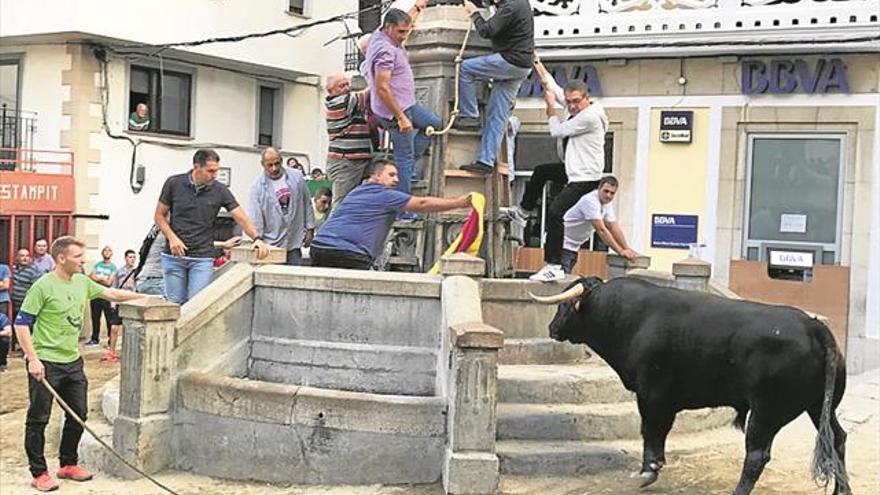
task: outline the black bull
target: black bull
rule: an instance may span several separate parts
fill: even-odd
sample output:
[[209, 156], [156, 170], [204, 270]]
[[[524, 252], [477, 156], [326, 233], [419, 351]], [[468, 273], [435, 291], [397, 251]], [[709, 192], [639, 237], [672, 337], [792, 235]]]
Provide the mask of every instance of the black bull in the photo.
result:
[[643, 440], [642, 487], [654, 482], [665, 461], [665, 442], [678, 410], [730, 406], [738, 412], [733, 423], [746, 433], [746, 452], [741, 477], [733, 495], [749, 495], [770, 457], [772, 441], [779, 430], [806, 410], [818, 431], [813, 463], [813, 478], [826, 483], [835, 480], [835, 495], [850, 494], [844, 461], [846, 436], [834, 413], [844, 393], [846, 377], [844, 360], [827, 326], [795, 308], [728, 299], [704, 293], [659, 287], [639, 279], [621, 278], [604, 283], [593, 276], [573, 283], [561, 295], [542, 298], [533, 296], [537, 301], [560, 305], [550, 325], [550, 336], [556, 340], [587, 344], [614, 369], [627, 389], [636, 393]]

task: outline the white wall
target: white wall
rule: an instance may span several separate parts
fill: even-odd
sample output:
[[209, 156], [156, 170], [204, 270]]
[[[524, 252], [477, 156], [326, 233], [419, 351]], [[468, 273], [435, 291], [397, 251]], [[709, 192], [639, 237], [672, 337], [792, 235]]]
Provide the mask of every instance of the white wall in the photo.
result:
[[[0, 31], [4, 37], [71, 32], [77, 32], [109, 37], [132, 42], [155, 44], [197, 40], [216, 37], [234, 36], [290, 27], [358, 10], [358, 0], [312, 0], [312, 17], [308, 19], [287, 14], [288, 0], [55, 0], [10, 0], [0, 2]], [[218, 43], [186, 49], [195, 52], [313, 74], [323, 74], [340, 66], [344, 53], [344, 43], [336, 42], [327, 47], [322, 45], [345, 30], [340, 23], [318, 26], [295, 38], [280, 35], [234, 43]], [[357, 30], [357, 23], [356, 19], [349, 21], [350, 28]]]
[[70, 128], [70, 119], [62, 116], [62, 103], [69, 98], [69, 89], [61, 86], [62, 71], [70, 68], [70, 57], [63, 46], [9, 46], [4, 43], [0, 50], [1, 54], [21, 54], [20, 76], [22, 80], [19, 85], [21, 92], [20, 98], [22, 111], [35, 112], [37, 116], [37, 129], [34, 136], [34, 148], [42, 150], [58, 150], [60, 146], [60, 132]]

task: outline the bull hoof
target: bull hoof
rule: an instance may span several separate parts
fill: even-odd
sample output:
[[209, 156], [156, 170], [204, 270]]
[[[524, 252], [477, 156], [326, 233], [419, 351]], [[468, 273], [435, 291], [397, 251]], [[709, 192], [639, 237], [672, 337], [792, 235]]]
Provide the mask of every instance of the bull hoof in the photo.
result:
[[654, 483], [658, 478], [660, 474], [656, 471], [641, 471], [636, 477], [638, 482], [639, 488], [644, 488]]

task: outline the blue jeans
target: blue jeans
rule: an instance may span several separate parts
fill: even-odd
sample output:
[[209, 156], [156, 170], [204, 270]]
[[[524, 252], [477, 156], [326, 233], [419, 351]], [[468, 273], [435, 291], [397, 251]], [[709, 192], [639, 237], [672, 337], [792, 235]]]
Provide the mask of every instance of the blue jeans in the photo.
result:
[[490, 166], [494, 166], [502, 138], [506, 131], [512, 105], [522, 83], [529, 74], [532, 69], [519, 67], [509, 63], [499, 54], [494, 54], [467, 59], [462, 62], [460, 69], [459, 91], [460, 95], [459, 108], [462, 117], [478, 118], [477, 96], [475, 84], [475, 80], [492, 79], [492, 86], [487, 109], [486, 125], [482, 135], [480, 149], [476, 160]]
[[165, 294], [164, 282], [162, 277], [149, 277], [145, 278], [138, 278], [136, 281], [136, 292], [149, 295], [153, 295], [164, 296]]
[[415, 163], [426, 151], [431, 139], [423, 131], [429, 126], [439, 130], [443, 124], [439, 117], [423, 106], [416, 103], [403, 112], [412, 123], [414, 131], [404, 134], [399, 131], [396, 120], [380, 119], [384, 127], [390, 132], [393, 149], [394, 158], [397, 165], [399, 178], [397, 189], [407, 194], [411, 194], [411, 182]]
[[164, 278], [166, 300], [179, 304], [183, 304], [192, 298], [211, 282], [213, 274], [213, 258], [178, 257], [163, 253], [161, 259]]

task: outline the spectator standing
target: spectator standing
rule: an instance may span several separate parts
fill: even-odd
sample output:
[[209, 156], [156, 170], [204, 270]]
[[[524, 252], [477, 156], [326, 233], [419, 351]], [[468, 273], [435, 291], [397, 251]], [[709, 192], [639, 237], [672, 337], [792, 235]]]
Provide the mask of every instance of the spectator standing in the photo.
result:
[[[101, 316], [103, 315], [109, 336], [112, 330], [113, 320], [112, 308], [110, 302], [104, 299], [93, 299], [90, 303], [92, 330], [91, 339], [85, 344], [88, 346], [97, 346], [100, 342]], [[113, 287], [117, 268], [111, 261], [113, 252], [109, 246], [105, 246], [101, 251], [102, 261], [96, 263], [89, 277], [91, 280], [105, 287]]]
[[397, 168], [391, 160], [382, 157], [372, 160], [370, 178], [354, 189], [336, 209], [317, 234], [310, 248], [310, 255], [313, 266], [359, 269], [367, 270], [381, 253], [384, 243], [396, 215], [401, 211], [422, 213], [444, 211], [471, 206], [469, 194], [456, 198], [418, 197], [403, 193], [396, 189], [398, 178]]
[[[138, 294], [102, 286], [82, 274], [85, 249], [84, 242], [66, 235], [55, 240], [50, 252], [57, 264], [54, 270], [34, 283], [27, 295], [15, 320], [15, 332], [24, 352], [28, 371], [29, 403], [26, 420], [25, 447], [32, 476], [31, 485], [39, 491], [50, 491], [58, 488], [58, 483], [49, 473], [44, 455], [45, 429], [51, 414], [53, 397], [40, 382], [45, 379], [78, 416], [86, 419], [88, 408], [87, 402], [88, 385], [78, 347], [78, 337], [85, 310], [85, 302], [100, 297], [116, 302], [128, 301], [140, 297]], [[60, 468], [57, 473], [59, 478], [86, 481], [92, 479], [93, 474], [78, 465], [78, 445], [84, 428], [69, 415], [65, 415], [60, 444]]]
[[286, 162], [288, 168], [297, 171], [304, 177], [306, 176], [304, 169], [302, 165], [296, 157], [289, 157]]
[[480, 80], [492, 80], [492, 87], [486, 112], [486, 124], [481, 136], [480, 149], [474, 162], [460, 166], [464, 170], [485, 175], [492, 172], [500, 145], [508, 125], [508, 119], [520, 85], [530, 73], [534, 57], [534, 24], [532, 8], [528, 0], [494, 0], [498, 11], [486, 21], [472, 1], [465, 0], [463, 6], [472, 20], [479, 35], [491, 41], [495, 53], [463, 60], [460, 69], [459, 87], [461, 118], [454, 123], [457, 128], [479, 128], [479, 119], [475, 81]]
[[36, 241], [34, 245], [33, 264], [38, 271], [40, 275], [50, 272], [55, 269], [55, 263], [51, 256], [47, 254], [49, 245], [47, 240], [43, 238]]
[[164, 183], [153, 219], [168, 240], [166, 251], [161, 255], [166, 298], [172, 302], [182, 304], [189, 300], [210, 283], [213, 275], [214, 239], [213, 225], [220, 208], [226, 209], [247, 235], [254, 239], [254, 248], [257, 252], [257, 258], [262, 259], [267, 256], [268, 250], [258, 230], [225, 185], [215, 181], [219, 168], [220, 156], [213, 149], [200, 149], [193, 155], [193, 167], [191, 171], [169, 177]]
[[9, 290], [11, 283], [11, 272], [8, 265], [0, 263], [0, 315], [3, 315], [0, 319], [0, 371], [5, 371], [7, 363], [7, 354], [8, 354], [11, 331], [8, 336], [3, 334], [4, 324], [8, 326], [7, 310], [9, 311], [9, 305], [10, 297]]
[[365, 176], [373, 152], [370, 127], [368, 123], [367, 113], [369, 106], [369, 90], [351, 92], [351, 79], [344, 74], [340, 73], [328, 76], [325, 83], [328, 95], [325, 99], [326, 120], [329, 137], [328, 162], [327, 166], [329, 177], [333, 184], [333, 205], [338, 204], [351, 190], [362, 182]]
[[12, 319], [17, 314], [25, 297], [27, 292], [32, 285], [41, 275], [33, 264], [31, 260], [30, 252], [23, 248], [18, 250], [16, 264], [13, 269], [12, 280], [11, 300], [12, 304]]
[[0, 348], [4, 352], [0, 356], [0, 373], [7, 371], [7, 362], [8, 342], [11, 340], [12, 330], [9, 318], [4, 312], [0, 312]]
[[[118, 340], [123, 330], [123, 323], [119, 313], [119, 307], [115, 303], [111, 303], [110, 316], [109, 338], [108, 349], [100, 361], [110, 363], [117, 363], [119, 359], [116, 352]], [[135, 287], [135, 282], [134, 271], [136, 267], [137, 255], [133, 250], [130, 249], [125, 251], [125, 264], [115, 272], [113, 287], [117, 289], [122, 289], [133, 292]]]
[[263, 240], [270, 245], [284, 249], [287, 251], [286, 265], [303, 265], [301, 247], [310, 242], [314, 234], [314, 218], [308, 188], [303, 177], [294, 171], [282, 167], [280, 153], [275, 148], [267, 147], [261, 155], [261, 165], [264, 171], [250, 188], [247, 212], [257, 230], [262, 233]]
[[427, 150], [431, 139], [423, 131], [428, 127], [441, 128], [442, 122], [433, 112], [416, 102], [414, 79], [407, 52], [403, 44], [411, 27], [411, 18], [404, 10], [390, 9], [383, 20], [382, 27], [371, 36], [364, 66], [370, 90], [370, 105], [372, 111], [384, 128], [390, 132], [395, 161], [400, 172], [397, 189], [406, 194], [410, 194], [414, 164]]
[[135, 271], [135, 284], [136, 292], [151, 295], [164, 296], [164, 280], [161, 261], [161, 256], [165, 249], [167, 242], [163, 234], [157, 225], [153, 225], [148, 233], [141, 246], [139, 253], [139, 264]]
[[[605, 160], [604, 150], [608, 119], [603, 107], [597, 102], [592, 102], [586, 86], [581, 80], [572, 80], [567, 83], [564, 90], [554, 80], [552, 76], [540, 62], [535, 63], [545, 89], [544, 96], [550, 134], [557, 138], [568, 138], [564, 151], [565, 170], [568, 182], [547, 209], [547, 236], [544, 248], [545, 266], [529, 278], [535, 281], [550, 282], [562, 280], [565, 276], [561, 263], [564, 232], [564, 215], [581, 197], [597, 188], [604, 170]], [[556, 107], [558, 101], [564, 101], [568, 119], [561, 119]]]
[[318, 188], [312, 201], [315, 230], [317, 232], [329, 216], [332, 209], [331, 204], [333, 201], [333, 196], [330, 190], [326, 188]]

